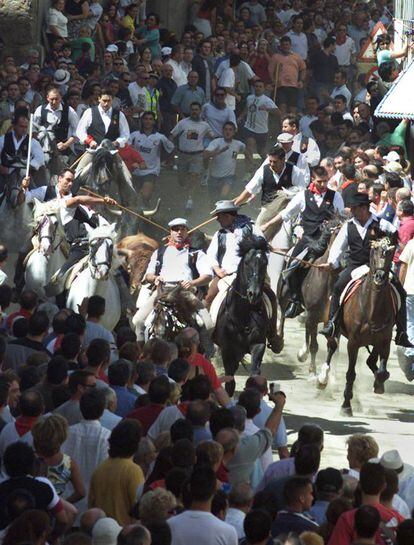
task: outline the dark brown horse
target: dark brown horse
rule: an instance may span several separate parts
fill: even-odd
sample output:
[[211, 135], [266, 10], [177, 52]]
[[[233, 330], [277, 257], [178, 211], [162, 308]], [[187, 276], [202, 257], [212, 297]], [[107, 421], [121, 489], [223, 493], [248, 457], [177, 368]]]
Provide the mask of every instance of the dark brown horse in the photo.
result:
[[[352, 415], [351, 401], [353, 396], [353, 386], [356, 376], [356, 366], [359, 349], [363, 347], [373, 346], [373, 350], [366, 363], [374, 374], [374, 393], [384, 393], [384, 383], [389, 377], [387, 367], [393, 328], [396, 316], [396, 303], [390, 282], [389, 277], [395, 246], [391, 245], [389, 239], [385, 238], [373, 243], [371, 250], [369, 271], [352, 296], [344, 303], [340, 320], [338, 338], [340, 334], [347, 338], [348, 366], [342, 411], [346, 415]], [[329, 367], [332, 356], [338, 347], [337, 338], [328, 339], [328, 354], [326, 363]], [[380, 360], [379, 368], [377, 364], [378, 356]]]
[[[330, 275], [328, 282], [326, 272], [322, 271], [316, 267], [311, 267], [304, 280], [301, 289], [303, 305], [306, 311], [305, 326], [305, 345], [297, 352], [297, 359], [301, 362], [306, 362], [310, 353], [311, 359], [308, 372], [313, 375], [316, 373], [316, 355], [318, 351], [317, 332], [318, 324], [324, 322], [327, 318], [329, 306], [329, 298], [335, 279], [334, 275]], [[307, 259], [312, 260], [313, 256], [319, 256], [314, 261], [315, 265], [326, 263], [330, 248], [341, 226], [341, 218], [336, 218], [327, 222], [322, 229], [320, 237], [309, 245], [309, 255]], [[277, 300], [280, 308], [280, 315], [278, 334], [283, 338], [284, 328], [284, 312], [289, 302], [289, 294], [282, 274], [279, 280]]]

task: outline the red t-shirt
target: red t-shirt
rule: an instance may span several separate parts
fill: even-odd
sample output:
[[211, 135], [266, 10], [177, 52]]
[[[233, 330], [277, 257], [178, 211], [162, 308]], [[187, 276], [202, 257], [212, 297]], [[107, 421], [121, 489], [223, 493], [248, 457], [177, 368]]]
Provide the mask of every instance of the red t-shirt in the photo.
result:
[[191, 366], [197, 366], [202, 368], [204, 373], [209, 379], [211, 383], [213, 390], [215, 390], [221, 387], [221, 384], [214, 367], [212, 363], [200, 353], [197, 353], [187, 359]]
[[31, 314], [30, 312], [20, 307], [19, 311], [17, 311], [9, 315], [7, 319], [7, 327], [11, 332], [13, 324], [16, 319], [22, 317], [28, 319], [30, 318]]
[[[356, 538], [354, 526], [354, 518], [357, 510], [353, 509], [344, 513], [339, 517], [329, 541], [327, 545], [350, 545]], [[378, 510], [381, 517], [381, 519], [388, 528], [393, 529], [397, 527], [404, 519], [402, 515], [396, 511], [388, 508], [379, 503], [372, 506]], [[378, 529], [375, 539], [376, 545], [385, 545], [385, 543], [381, 536], [381, 531]]]
[[397, 263], [402, 252], [407, 243], [414, 237], [414, 216], [410, 216], [402, 219], [398, 231], [398, 247], [394, 255], [393, 261]]
[[132, 418], [138, 420], [142, 426], [143, 430], [143, 434], [146, 435], [149, 429], [155, 421], [160, 413], [165, 407], [164, 405], [156, 404], [150, 404], [150, 405], [138, 408], [129, 413], [125, 418]]
[[123, 148], [119, 148], [118, 153], [125, 163], [130, 172], [134, 171], [133, 163], [143, 163], [144, 160], [140, 153], [131, 146], [127, 144]]

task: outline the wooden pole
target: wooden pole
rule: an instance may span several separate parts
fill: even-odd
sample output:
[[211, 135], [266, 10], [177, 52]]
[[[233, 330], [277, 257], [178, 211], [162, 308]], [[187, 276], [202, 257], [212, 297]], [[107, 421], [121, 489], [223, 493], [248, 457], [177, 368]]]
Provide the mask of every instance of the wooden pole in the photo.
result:
[[195, 231], [216, 220], [216, 219], [215, 215], [214, 217], [210, 218], [207, 220], [189, 230], [189, 233], [187, 234], [190, 234]]
[[320, 268], [319, 264], [316, 264], [309, 261], [294, 257], [289, 255], [289, 254], [281, 252], [273, 248], [271, 248], [271, 252], [277, 255], [283, 256], [295, 261], [299, 262], [304, 265], [316, 268]]
[[85, 155], [87, 152], [86, 150], [82, 155], [77, 158], [72, 165], [70, 165], [69, 169], [73, 169], [81, 160]]
[[278, 82], [280, 65], [281, 64], [277, 63], [275, 69], [275, 74], [274, 78], [275, 80], [275, 84], [273, 98], [273, 102], [276, 102], [276, 98], [277, 92]]
[[32, 144], [33, 134], [33, 117], [34, 117], [33, 113], [30, 114], [29, 129], [29, 134], [28, 151], [26, 169], [26, 178], [30, 177], [29, 176], [30, 165], [31, 155]]
[[[169, 233], [169, 230], [166, 228], [138, 213], [118, 203], [117, 202], [115, 206], [116, 206], [122, 210], [123, 210], [156, 227], [165, 232]], [[85, 187], [82, 187], [79, 189], [89, 194], [94, 197], [103, 199], [104, 198], [100, 195], [96, 193]]]

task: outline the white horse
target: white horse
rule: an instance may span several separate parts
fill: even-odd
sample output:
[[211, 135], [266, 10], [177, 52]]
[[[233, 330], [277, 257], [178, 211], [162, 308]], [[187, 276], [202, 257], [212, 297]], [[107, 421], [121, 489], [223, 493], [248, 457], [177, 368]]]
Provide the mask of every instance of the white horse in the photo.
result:
[[87, 258], [87, 266], [76, 276], [69, 289], [66, 306], [78, 313], [78, 307], [86, 297], [90, 297], [94, 295], [99, 295], [105, 298], [106, 302], [106, 310], [101, 322], [104, 327], [111, 330], [115, 327], [119, 320], [121, 315], [121, 303], [119, 290], [114, 275], [114, 271], [120, 264], [114, 251], [115, 229], [115, 224], [99, 226], [89, 234], [89, 254]]
[[55, 199], [44, 203], [36, 200], [33, 211], [34, 219], [35, 235], [38, 241], [38, 245], [28, 258], [25, 273], [25, 289], [29, 289], [33, 290], [43, 299], [47, 299], [44, 288], [49, 282], [53, 274], [62, 266], [66, 259], [67, 252], [65, 234], [60, 220], [59, 205], [58, 201]]

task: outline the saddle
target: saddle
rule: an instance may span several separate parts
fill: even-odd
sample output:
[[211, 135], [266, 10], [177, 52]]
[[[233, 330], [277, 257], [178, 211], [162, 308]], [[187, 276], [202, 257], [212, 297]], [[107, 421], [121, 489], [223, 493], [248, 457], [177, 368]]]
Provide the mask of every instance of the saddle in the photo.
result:
[[[367, 265], [363, 265], [353, 270], [351, 274], [352, 278], [345, 287], [340, 297], [340, 306], [342, 307], [357, 291], [359, 287], [363, 282], [365, 278], [369, 271], [369, 267]], [[401, 299], [399, 294], [397, 290], [393, 284], [390, 284], [392, 289], [393, 301], [395, 313], [399, 310], [401, 306]]]
[[[213, 327], [215, 326], [220, 308], [226, 297], [228, 291], [232, 286], [234, 282], [236, 277], [236, 273], [233, 274], [219, 280], [218, 285], [219, 291], [217, 295], [214, 299], [210, 307], [210, 314], [213, 325]], [[265, 306], [267, 315], [270, 320], [272, 313], [272, 305], [270, 300], [266, 293], [263, 293], [263, 299]]]
[[51, 277], [49, 285], [52, 286], [56, 283], [56, 287], [53, 287], [53, 292], [59, 293], [65, 290], [69, 290], [74, 281], [79, 274], [86, 268], [88, 260], [88, 256], [84, 256], [80, 261], [76, 263], [69, 269], [65, 272], [62, 278], [59, 278], [60, 269]]

